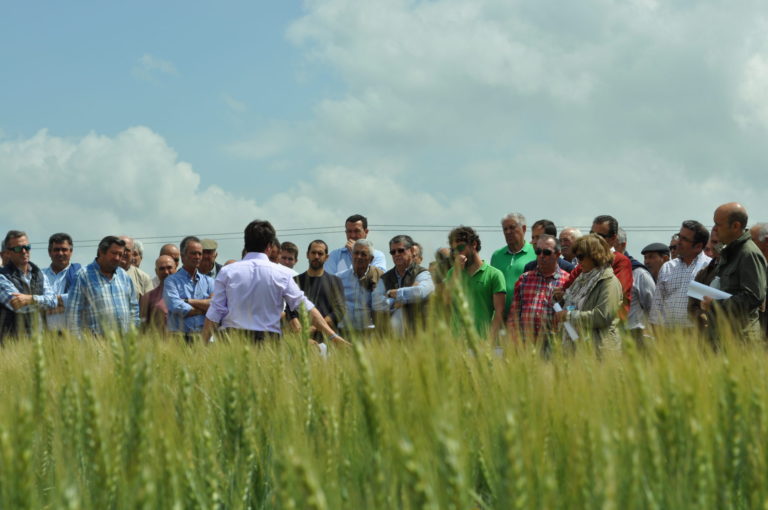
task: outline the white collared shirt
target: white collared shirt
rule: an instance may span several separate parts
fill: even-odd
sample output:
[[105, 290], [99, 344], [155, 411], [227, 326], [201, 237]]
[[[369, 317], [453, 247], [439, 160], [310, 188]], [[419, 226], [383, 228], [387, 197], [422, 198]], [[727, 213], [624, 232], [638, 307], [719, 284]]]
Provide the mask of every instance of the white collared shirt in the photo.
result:
[[314, 308], [314, 304], [306, 297], [292, 277], [292, 269], [270, 262], [266, 254], [252, 252], [247, 254], [243, 260], [222, 267], [214, 283], [214, 294], [206, 318], [219, 324], [223, 328], [232, 328], [266, 332], [281, 333], [280, 319], [286, 303], [291, 310], [297, 310], [300, 304], [304, 303], [308, 311]]

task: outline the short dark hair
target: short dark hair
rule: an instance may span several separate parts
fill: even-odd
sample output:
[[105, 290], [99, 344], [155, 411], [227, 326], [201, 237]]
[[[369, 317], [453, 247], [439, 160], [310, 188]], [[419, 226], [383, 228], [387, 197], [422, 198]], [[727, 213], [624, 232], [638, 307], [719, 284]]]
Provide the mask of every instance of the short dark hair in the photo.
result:
[[702, 247], [706, 245], [709, 239], [709, 232], [707, 228], [699, 222], [694, 220], [687, 220], [682, 223], [682, 228], [688, 229], [694, 232], [693, 244], [702, 244]]
[[314, 244], [321, 244], [324, 246], [325, 254], [328, 254], [328, 247], [327, 243], [322, 240], [318, 239], [317, 239], [310, 242], [307, 249], [307, 253], [308, 255], [312, 248], [313, 243]]
[[593, 220], [593, 224], [602, 224], [608, 222], [609, 226], [609, 230], [606, 235], [610, 238], [617, 235], [619, 226], [618, 221], [613, 217], [609, 215], [599, 215]]
[[544, 219], [540, 219], [531, 225], [531, 230], [532, 230], [540, 226], [544, 228], [544, 233], [553, 236], [557, 236], [557, 230], [555, 224], [550, 220]]
[[49, 237], [48, 245], [48, 249], [51, 250], [54, 244], [60, 244], [65, 242], [69, 243], [70, 247], [73, 247], [73, 243], [72, 239], [70, 235], [66, 233], [55, 233]]
[[360, 214], [354, 214], [346, 219], [345, 224], [352, 222], [350, 223], [362, 222], [363, 229], [367, 231], [368, 225], [368, 221], [366, 217]]
[[298, 258], [299, 251], [297, 245], [291, 242], [287, 241], [288, 242], [283, 242], [280, 246], [281, 251], [286, 251], [292, 254], [293, 254], [294, 257]]
[[729, 228], [731, 226], [736, 222], [738, 222], [741, 224], [742, 228], [746, 228], [748, 221], [748, 216], [746, 210], [734, 210], [728, 215], [727, 219]]
[[2, 243], [2, 250], [6, 250], [8, 244], [11, 240], [26, 236], [28, 235], [24, 232], [19, 230], [9, 230], [6, 235]]
[[475, 230], [467, 226], [460, 226], [455, 228], [450, 232], [448, 237], [449, 243], [458, 242], [463, 242], [469, 244], [477, 243], [476, 251], [480, 252], [481, 246], [481, 241]]
[[186, 236], [181, 240], [180, 245], [180, 251], [183, 255], [187, 249], [187, 245], [192, 242], [198, 243], [202, 243], [198, 237], [194, 236]]
[[99, 242], [98, 247], [98, 254], [105, 254], [114, 243], [122, 248], [125, 248], [126, 242], [118, 237], [109, 235], [105, 237]]
[[402, 243], [406, 245], [406, 248], [411, 248], [415, 244], [412, 238], [408, 235], [401, 234], [394, 237], [389, 241], [389, 245], [394, 244]]
[[270, 242], [270, 246], [274, 248], [280, 249], [281, 245], [281, 244], [278, 238], [276, 237]]
[[244, 229], [245, 252], [265, 252], [267, 248], [276, 237], [276, 231], [269, 221], [261, 220], [253, 220]]

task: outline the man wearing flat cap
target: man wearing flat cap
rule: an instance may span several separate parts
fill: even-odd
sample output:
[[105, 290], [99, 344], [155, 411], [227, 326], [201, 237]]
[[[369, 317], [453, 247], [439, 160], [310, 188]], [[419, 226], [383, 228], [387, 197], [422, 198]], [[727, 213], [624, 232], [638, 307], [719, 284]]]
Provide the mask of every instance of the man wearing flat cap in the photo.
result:
[[668, 246], [663, 243], [657, 243], [648, 244], [641, 252], [644, 257], [644, 265], [650, 272], [653, 277], [654, 281], [656, 281], [662, 265], [670, 259], [670, 251]]
[[221, 269], [222, 265], [216, 262], [218, 244], [217, 241], [210, 239], [203, 239], [201, 242], [203, 249], [203, 257], [198, 269], [200, 273], [215, 279]]

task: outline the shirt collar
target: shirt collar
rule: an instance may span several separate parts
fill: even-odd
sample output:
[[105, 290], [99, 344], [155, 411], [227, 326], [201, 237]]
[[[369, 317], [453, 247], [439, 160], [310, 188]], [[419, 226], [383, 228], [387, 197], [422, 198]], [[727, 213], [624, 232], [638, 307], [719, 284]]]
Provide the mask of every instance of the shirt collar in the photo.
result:
[[269, 260], [268, 255], [267, 257], [266, 253], [260, 252], [248, 252], [243, 259], [244, 260], [251, 260], [256, 259], [265, 260]]
[[507, 245], [506, 249], [507, 253], [511, 255], [517, 255], [521, 253], [527, 253], [532, 247], [532, 245], [528, 242], [524, 242], [523, 246], [522, 247], [519, 251], [515, 252], [513, 252]]

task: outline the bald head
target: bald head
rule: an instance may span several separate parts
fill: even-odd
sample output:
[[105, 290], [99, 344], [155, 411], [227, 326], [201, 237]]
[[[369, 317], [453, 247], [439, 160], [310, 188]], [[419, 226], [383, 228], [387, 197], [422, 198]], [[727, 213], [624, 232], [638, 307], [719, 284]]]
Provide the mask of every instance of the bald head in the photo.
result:
[[160, 255], [166, 255], [171, 257], [174, 261], [177, 268], [180, 260], [180, 253], [179, 249], [176, 245], [172, 244], [166, 244], [161, 247]]
[[714, 219], [715, 224], [714, 229], [717, 233], [720, 242], [726, 245], [738, 239], [745, 231], [748, 220], [748, 215], [746, 209], [740, 204], [736, 202], [732, 202], [721, 205], [715, 210]]
[[167, 255], [161, 255], [156, 259], [155, 266], [155, 271], [158, 278], [161, 282], [170, 275], [176, 273], [176, 263], [173, 258]]

